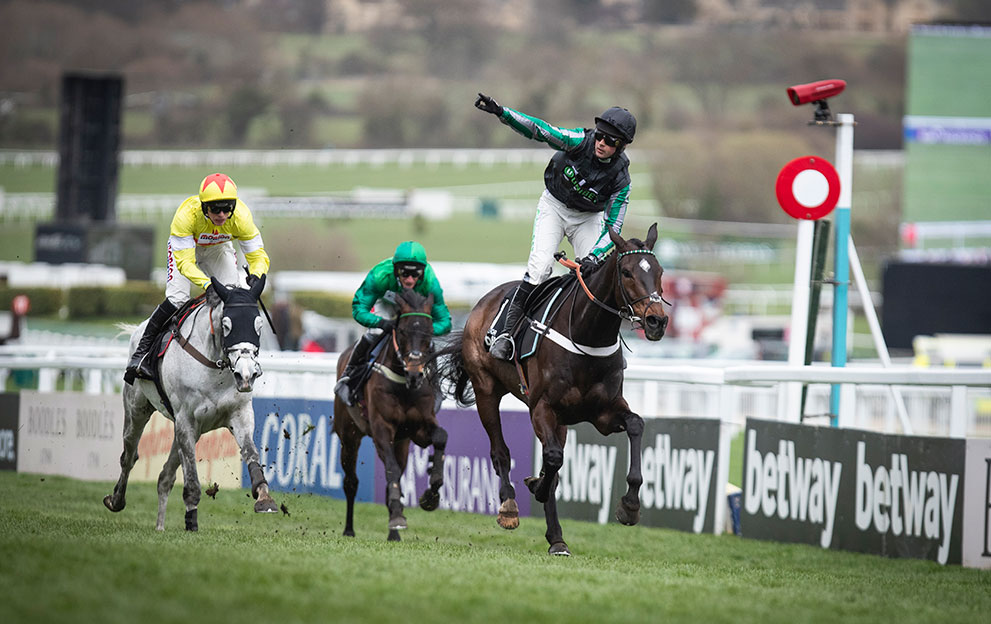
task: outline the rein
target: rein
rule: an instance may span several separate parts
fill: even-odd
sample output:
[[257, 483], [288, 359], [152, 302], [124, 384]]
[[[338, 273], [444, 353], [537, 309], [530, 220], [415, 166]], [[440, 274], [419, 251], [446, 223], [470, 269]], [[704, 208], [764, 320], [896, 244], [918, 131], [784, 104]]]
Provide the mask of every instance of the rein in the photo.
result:
[[645, 249], [637, 249], [618, 253], [616, 260], [616, 268], [617, 278], [625, 305], [619, 309], [614, 308], [600, 301], [589, 289], [581, 272], [581, 264], [562, 257], [558, 258], [559, 263], [570, 269], [574, 269], [579, 282], [587, 297], [594, 303], [608, 312], [630, 322], [636, 328], [637, 323], [642, 323], [642, 318], [633, 314], [633, 305], [645, 299], [649, 299], [654, 303], [664, 302], [672, 305], [663, 299], [656, 291], [633, 300], [631, 300], [619, 277], [619, 260], [626, 255], [637, 254], [649, 254], [654, 255], [652, 250]]
[[[629, 296], [620, 278], [620, 269], [619, 262], [622, 257], [634, 254], [649, 254], [654, 255], [652, 250], [646, 249], [636, 249], [617, 253], [616, 262], [616, 281], [620, 286], [620, 290], [625, 304], [618, 309], [612, 307], [601, 301], [590, 291], [581, 272], [581, 265], [560, 255], [555, 254], [555, 258], [564, 266], [575, 271], [578, 281], [589, 300], [609, 313], [618, 317], [622, 320], [628, 320], [633, 328], [643, 327], [642, 323], [643, 319], [633, 314], [633, 305], [645, 299], [651, 299], [651, 305], [662, 302], [671, 304], [655, 291], [633, 300]], [[596, 356], [596, 353], [587, 353], [571, 338], [577, 289], [572, 296], [572, 303], [569, 315], [569, 339], [577, 352], [585, 355]], [[618, 341], [629, 349], [620, 334]]]
[[[180, 332], [180, 326], [178, 323], [173, 331], [173, 334], [181, 347], [195, 359], [206, 367], [219, 370], [225, 368], [224, 359], [212, 361], [193, 346]], [[210, 308], [210, 313], [208, 316], [210, 323], [211, 335], [214, 335], [213, 327], [212, 314], [214, 308]], [[201, 306], [197, 306], [197, 314], [201, 308]]]

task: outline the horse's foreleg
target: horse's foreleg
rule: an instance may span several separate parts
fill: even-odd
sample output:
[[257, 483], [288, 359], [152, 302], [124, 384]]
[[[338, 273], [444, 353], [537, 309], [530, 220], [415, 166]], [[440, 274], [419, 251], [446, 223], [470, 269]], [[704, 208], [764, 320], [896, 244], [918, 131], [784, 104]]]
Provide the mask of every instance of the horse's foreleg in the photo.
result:
[[341, 457], [340, 462], [344, 473], [343, 482], [343, 488], [346, 498], [346, 521], [343, 536], [354, 537], [354, 505], [359, 483], [356, 471], [356, 466], [361, 435], [356, 433], [349, 435], [338, 432], [341, 443]]
[[230, 428], [240, 449], [241, 460], [248, 470], [251, 481], [251, 489], [252, 495], [255, 500], [254, 511], [258, 513], [273, 513], [279, 511], [278, 507], [270, 494], [268, 484], [261, 466], [259, 454], [253, 440], [254, 426], [254, 415], [249, 403], [248, 408], [230, 419]]
[[123, 435], [123, 449], [120, 459], [121, 472], [112, 494], [106, 496], [103, 500], [106, 507], [113, 512], [118, 512], [124, 509], [126, 504], [126, 490], [128, 482], [129, 474], [138, 458], [137, 447], [145, 426], [154, 410], [150, 403], [129, 385], [130, 393], [125, 388], [125, 417]]
[[400, 480], [403, 470], [396, 458], [396, 454], [394, 438], [395, 434], [393, 427], [381, 419], [370, 415], [372, 434], [377, 453], [385, 468], [386, 491], [385, 493], [386, 505], [389, 512], [389, 541], [400, 541], [398, 530], [407, 528], [406, 519], [403, 514], [403, 507]]
[[532, 409], [531, 416], [534, 431], [542, 445], [542, 465], [539, 477], [526, 478], [525, 482], [537, 501], [545, 504], [556, 485], [558, 473], [563, 464], [564, 450], [564, 444], [567, 432], [565, 427], [557, 425], [556, 416], [551, 408], [541, 401]]
[[515, 500], [515, 489], [511, 480], [511, 459], [510, 452], [502, 433], [499, 406], [500, 397], [478, 393], [476, 397], [476, 406], [482, 424], [490, 440], [490, 455], [493, 467], [500, 480], [500, 487], [499, 491], [500, 503], [497, 520], [498, 524], [504, 529], [511, 530], [519, 527], [519, 517], [518, 506]]
[[187, 531], [198, 531], [197, 511], [201, 493], [195, 457], [195, 451], [196, 433], [191, 423], [177, 415], [174, 441], [173, 446], [178, 446], [180, 458], [184, 474], [183, 495], [185, 506], [185, 523]]
[[630, 441], [630, 467], [627, 477], [628, 491], [621, 499], [616, 511], [616, 517], [619, 522], [629, 526], [636, 525], [640, 518], [640, 506], [639, 491], [642, 484], [641, 459], [642, 436], [644, 429], [643, 419], [637, 414], [627, 411], [624, 417], [625, 428]]
[[176, 479], [176, 472], [180, 463], [179, 452], [179, 448], [174, 439], [170, 452], [159, 476], [157, 485], [158, 501], [158, 513], [156, 525], [156, 530], [163, 532], [168, 498]]
[[544, 504], [544, 509], [546, 524], [545, 538], [550, 545], [548, 551], [550, 555], [570, 556], [571, 552], [563, 539], [563, 535], [557, 512], [555, 492], [557, 485], [557, 479], [555, 479], [548, 500]]
[[440, 500], [439, 491], [443, 484], [443, 476], [446, 444], [448, 436], [446, 430], [437, 425], [431, 434], [431, 444], [434, 450], [431, 460], [429, 483], [428, 489], [423, 492], [419, 502], [421, 508], [427, 511], [432, 511], [438, 508]]

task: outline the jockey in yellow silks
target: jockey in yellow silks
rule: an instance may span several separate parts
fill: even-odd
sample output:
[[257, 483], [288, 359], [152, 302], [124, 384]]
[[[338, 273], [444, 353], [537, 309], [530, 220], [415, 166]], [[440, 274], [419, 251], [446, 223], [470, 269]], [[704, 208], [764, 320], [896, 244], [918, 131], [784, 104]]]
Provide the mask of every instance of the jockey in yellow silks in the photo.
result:
[[[190, 299], [190, 290], [192, 283], [205, 290], [210, 283], [210, 277], [215, 277], [225, 285], [249, 286], [268, 272], [270, 264], [260, 233], [247, 206], [238, 198], [236, 185], [230, 177], [222, 173], [215, 173], [208, 176], [201, 182], [198, 194], [185, 199], [176, 211], [171, 224], [167, 255], [166, 298], [152, 314], [136, 349], [129, 362], [124, 378], [127, 383], [132, 383], [135, 378], [149, 378], [153, 377], [152, 362], [144, 358], [162, 328], [180, 306]], [[232, 244], [236, 239], [249, 265], [249, 276], [238, 272], [236, 253]]]

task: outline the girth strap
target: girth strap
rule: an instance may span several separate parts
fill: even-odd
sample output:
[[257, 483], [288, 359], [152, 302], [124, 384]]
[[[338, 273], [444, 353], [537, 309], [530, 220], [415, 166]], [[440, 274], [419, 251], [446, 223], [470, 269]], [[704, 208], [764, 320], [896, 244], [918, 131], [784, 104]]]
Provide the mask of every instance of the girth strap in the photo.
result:
[[572, 340], [556, 331], [552, 328], [538, 321], [532, 320], [530, 325], [531, 329], [536, 333], [544, 336], [556, 344], [570, 352], [581, 355], [585, 355], [595, 357], [606, 357], [611, 355], [620, 349], [621, 343], [620, 338], [618, 335], [615, 344], [601, 347], [594, 347], [577, 344]]

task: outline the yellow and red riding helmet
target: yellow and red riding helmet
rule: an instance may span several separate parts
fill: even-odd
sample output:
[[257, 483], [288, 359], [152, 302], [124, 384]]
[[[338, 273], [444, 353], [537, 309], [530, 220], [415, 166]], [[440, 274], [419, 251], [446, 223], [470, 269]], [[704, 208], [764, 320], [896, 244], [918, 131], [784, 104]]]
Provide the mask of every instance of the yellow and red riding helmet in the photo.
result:
[[236, 204], [237, 196], [237, 187], [233, 180], [225, 174], [221, 173], [214, 173], [205, 177], [200, 185], [198, 195], [202, 204], [206, 204], [219, 201], [230, 201], [232, 206]]

